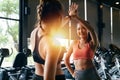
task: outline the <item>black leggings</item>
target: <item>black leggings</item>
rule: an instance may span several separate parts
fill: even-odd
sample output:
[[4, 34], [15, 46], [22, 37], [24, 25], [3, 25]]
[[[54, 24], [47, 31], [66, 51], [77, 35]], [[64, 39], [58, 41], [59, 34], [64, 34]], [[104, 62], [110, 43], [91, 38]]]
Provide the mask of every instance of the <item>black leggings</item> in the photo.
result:
[[[65, 80], [65, 75], [56, 75], [55, 80]], [[34, 80], [43, 80], [43, 76], [41, 76], [34, 74], [33, 79]]]

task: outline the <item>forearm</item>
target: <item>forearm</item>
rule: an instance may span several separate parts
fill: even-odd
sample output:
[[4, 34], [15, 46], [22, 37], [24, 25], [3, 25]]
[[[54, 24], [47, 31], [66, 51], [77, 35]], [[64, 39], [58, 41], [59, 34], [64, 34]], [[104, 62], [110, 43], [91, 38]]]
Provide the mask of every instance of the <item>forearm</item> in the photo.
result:
[[78, 16], [76, 15], [72, 16], [71, 15], [71, 19], [72, 19], [76, 21], [82, 25], [84, 27], [90, 32], [94, 31], [93, 27], [86, 21]]
[[70, 62], [68, 61], [66, 62], [65, 63], [65, 64], [67, 68], [71, 75], [73, 75], [74, 71], [72, 67], [71, 66]]

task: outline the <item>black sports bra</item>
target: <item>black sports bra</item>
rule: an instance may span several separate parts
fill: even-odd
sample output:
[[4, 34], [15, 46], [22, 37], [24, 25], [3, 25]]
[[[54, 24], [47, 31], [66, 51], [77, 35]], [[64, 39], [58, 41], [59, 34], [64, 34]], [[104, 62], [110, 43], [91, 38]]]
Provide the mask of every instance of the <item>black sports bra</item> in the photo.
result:
[[38, 31], [37, 30], [35, 37], [35, 47], [33, 53], [33, 58], [34, 62], [41, 63], [39, 64], [44, 64], [45, 62], [44, 58], [43, 60], [39, 53], [38, 48], [39, 43], [40, 41], [44, 36], [42, 34], [42, 36], [38, 38], [37, 35]]
[[[40, 64], [45, 64], [45, 60], [43, 59], [42, 58], [39, 53], [38, 48], [39, 43], [40, 41], [44, 36], [43, 34], [42, 36], [38, 38], [37, 35], [38, 31], [37, 30], [35, 37], [35, 47], [33, 53], [33, 58], [34, 62], [36, 62]], [[58, 61], [58, 65], [60, 62], [61, 61]]]

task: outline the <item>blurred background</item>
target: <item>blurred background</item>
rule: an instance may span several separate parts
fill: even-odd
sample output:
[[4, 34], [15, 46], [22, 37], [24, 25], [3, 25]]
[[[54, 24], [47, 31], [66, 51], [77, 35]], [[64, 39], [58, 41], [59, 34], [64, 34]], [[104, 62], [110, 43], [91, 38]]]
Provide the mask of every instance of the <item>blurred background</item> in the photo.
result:
[[[34, 72], [34, 65], [30, 48], [30, 34], [34, 27], [36, 20], [36, 7], [39, 3], [39, 0], [0, 0], [0, 80], [18, 80], [22, 79], [26, 80], [30, 80], [32, 75]], [[65, 14], [68, 15], [68, 9], [71, 2], [75, 2], [79, 5], [78, 14], [81, 18], [87, 20], [95, 30], [98, 36], [100, 44], [97, 51], [96, 52], [95, 59], [95, 63], [96, 67], [99, 72], [99, 74], [103, 80], [119, 80], [120, 78], [120, 50], [120, 0], [60, 0], [63, 5], [65, 10]], [[63, 45], [66, 49], [70, 46], [71, 41], [77, 38], [76, 31], [76, 24], [73, 20], [71, 28], [69, 27], [67, 23], [63, 29], [61, 29], [61, 30], [63, 34], [56, 37], [57, 39], [61, 41], [62, 47]], [[67, 79], [73, 79], [62, 62], [63, 69], [67, 75], [66, 76]], [[71, 64], [74, 68], [73, 62], [71, 57]], [[5, 74], [5, 76], [2, 75]], [[8, 78], [5, 77], [7, 76]]]

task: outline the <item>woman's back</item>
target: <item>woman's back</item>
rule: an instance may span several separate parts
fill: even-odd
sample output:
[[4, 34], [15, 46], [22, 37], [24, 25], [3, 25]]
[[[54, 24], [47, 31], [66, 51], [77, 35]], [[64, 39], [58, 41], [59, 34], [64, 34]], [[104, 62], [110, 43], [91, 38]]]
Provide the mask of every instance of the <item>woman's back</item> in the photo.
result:
[[[35, 64], [35, 74], [38, 75], [35, 79], [39, 76], [39, 79], [36, 80], [41, 80], [41, 79], [43, 80], [43, 76], [44, 76], [44, 80], [60, 80], [64, 80], [65, 78], [62, 72], [60, 64], [60, 59], [63, 59], [59, 57], [63, 54], [63, 50], [61, 53], [61, 48], [59, 44], [58, 44], [59, 42], [52, 37], [55, 33], [56, 35], [57, 29], [58, 31], [61, 26], [63, 17], [63, 9], [61, 3], [57, 0], [40, 0], [40, 3], [37, 8], [37, 20], [36, 27], [31, 34], [31, 40], [32, 44], [33, 56]], [[61, 79], [61, 75], [63, 76], [62, 79]]]
[[[31, 34], [32, 37], [31, 42], [34, 42], [32, 48], [33, 54], [33, 58], [35, 62], [35, 74], [39, 75], [44, 76], [44, 72], [45, 64], [49, 64], [48, 63], [53, 65], [55, 64], [58, 66], [54, 69], [56, 69], [56, 73], [54, 74], [59, 75], [63, 74], [63, 70], [62, 72], [61, 67], [60, 61], [61, 61], [63, 56], [60, 55], [63, 55], [63, 51], [60, 49], [62, 49], [60, 45], [59, 43], [58, 45], [58, 41], [54, 40], [53, 40], [51, 36], [39, 34], [41, 33], [37, 27], [36, 30], [35, 28]], [[50, 62], [51, 59], [51, 61], [55, 61], [55, 63], [47, 62], [45, 62], [47, 56]], [[52, 50], [52, 54], [49, 53], [49, 50]], [[53, 69], [53, 67], [51, 67], [51, 72]], [[52, 56], [50, 57], [48, 56]]]

